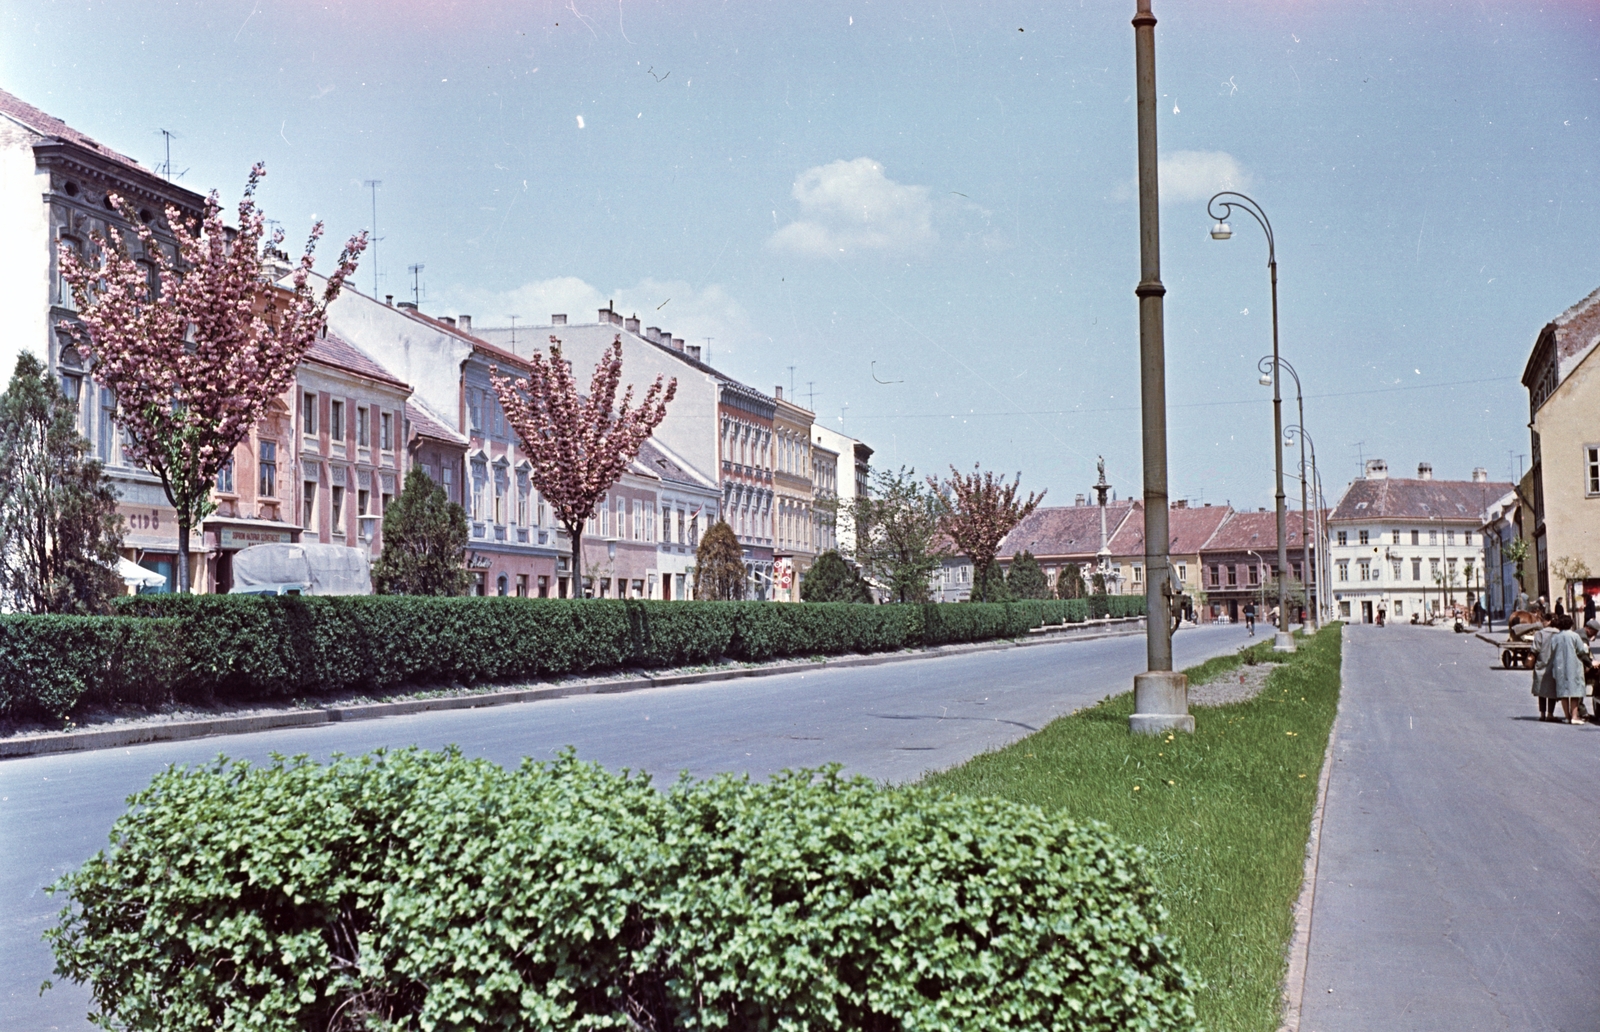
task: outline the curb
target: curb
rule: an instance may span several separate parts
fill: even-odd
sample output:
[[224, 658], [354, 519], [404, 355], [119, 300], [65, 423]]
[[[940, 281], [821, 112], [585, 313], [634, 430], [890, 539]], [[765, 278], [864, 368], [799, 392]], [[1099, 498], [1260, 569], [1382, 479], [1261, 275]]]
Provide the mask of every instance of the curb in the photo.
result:
[[[835, 668], [859, 667], [1007, 649], [1131, 636], [1144, 630], [1143, 616], [1112, 621], [1064, 625], [1062, 630], [1033, 635], [1030, 639], [944, 645], [916, 651], [842, 657], [819, 662], [805, 661], [695, 673], [652, 676], [647, 674], [582, 685], [499, 691], [473, 695], [403, 700], [394, 702], [325, 707], [276, 713], [58, 733], [0, 742], [0, 760], [123, 747], [133, 745], [366, 720], [428, 712], [481, 708], [594, 694], [619, 694], [654, 688], [699, 684]], [[1072, 633], [1078, 627], [1089, 633]]]
[[1301, 891], [1294, 908], [1294, 931], [1288, 950], [1288, 964], [1283, 993], [1283, 1017], [1278, 1032], [1299, 1032], [1309, 963], [1309, 942], [1311, 934], [1316, 882], [1320, 856], [1320, 839], [1333, 762], [1339, 712], [1342, 708], [1345, 658], [1341, 648], [1340, 697], [1325, 751], [1308, 838]]

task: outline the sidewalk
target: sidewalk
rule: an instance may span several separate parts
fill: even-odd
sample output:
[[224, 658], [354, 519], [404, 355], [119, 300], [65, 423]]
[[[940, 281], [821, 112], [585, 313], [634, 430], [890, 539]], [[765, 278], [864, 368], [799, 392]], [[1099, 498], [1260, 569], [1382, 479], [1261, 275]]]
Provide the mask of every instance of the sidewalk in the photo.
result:
[[1600, 862], [1600, 814], [1594, 789], [1600, 755], [1600, 727], [1539, 723], [1526, 671], [1501, 671], [1498, 650], [1474, 637], [1400, 625], [1384, 628], [1356, 625], [1346, 629], [1342, 696], [1325, 814], [1300, 1031], [1393, 1030], [1573, 1030], [1600, 1027]]

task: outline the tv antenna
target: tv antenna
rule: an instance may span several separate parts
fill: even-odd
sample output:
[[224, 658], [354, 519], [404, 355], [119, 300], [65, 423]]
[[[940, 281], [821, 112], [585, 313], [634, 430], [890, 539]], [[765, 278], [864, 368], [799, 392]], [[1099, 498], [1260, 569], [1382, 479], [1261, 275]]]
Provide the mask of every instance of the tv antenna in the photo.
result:
[[515, 353], [516, 337], [516, 322], [519, 317], [517, 314], [512, 314], [507, 317], [511, 320], [511, 344], [513, 353]]
[[798, 400], [795, 388], [795, 375], [796, 365], [792, 364], [787, 367], [790, 373], [790, 398], [792, 402]]
[[[178, 138], [178, 134], [163, 128], [156, 131], [164, 137], [165, 159], [156, 169], [157, 173], [164, 175], [169, 183], [173, 181], [175, 177], [172, 171], [171, 154], [171, 139]], [[180, 178], [188, 172], [187, 168], [182, 172], [177, 174], [175, 178]]]
[[420, 272], [425, 269], [425, 265], [421, 263], [408, 265], [408, 271], [413, 275], [413, 291], [414, 305], [420, 309]]
[[814, 400], [816, 392], [814, 390], [814, 381], [808, 381], [808, 409], [815, 413], [815, 407]]
[[378, 243], [382, 238], [377, 235], [376, 206], [376, 189], [383, 184], [381, 180], [369, 179], [362, 182], [371, 192], [372, 225], [371, 230], [371, 254], [374, 288], [373, 297], [376, 301], [379, 297], [379, 286]]
[[707, 366], [711, 365], [711, 345], [713, 338], [711, 337], [705, 337], [706, 346], [704, 362]]

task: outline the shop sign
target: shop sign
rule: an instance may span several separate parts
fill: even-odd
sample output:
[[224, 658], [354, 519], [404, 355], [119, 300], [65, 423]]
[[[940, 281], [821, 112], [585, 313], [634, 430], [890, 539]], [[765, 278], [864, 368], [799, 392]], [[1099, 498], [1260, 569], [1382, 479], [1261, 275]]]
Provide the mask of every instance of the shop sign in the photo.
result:
[[492, 557], [475, 552], [469, 553], [468, 564], [468, 568], [476, 570], [485, 569], [489, 568], [492, 564]]
[[775, 562], [776, 587], [780, 590], [788, 590], [792, 588], [794, 579], [794, 567], [792, 558], [780, 558]]
[[220, 532], [220, 546], [224, 549], [238, 549], [258, 544], [281, 543], [292, 543], [291, 531], [272, 529], [239, 528], [224, 526]]

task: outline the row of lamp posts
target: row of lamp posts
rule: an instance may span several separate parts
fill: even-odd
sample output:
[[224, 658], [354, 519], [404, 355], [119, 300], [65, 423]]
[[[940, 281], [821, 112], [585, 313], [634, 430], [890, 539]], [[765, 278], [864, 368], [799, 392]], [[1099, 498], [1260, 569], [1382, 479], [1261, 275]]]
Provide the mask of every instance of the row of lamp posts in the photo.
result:
[[[1134, 733], [1161, 734], [1176, 730], [1193, 731], [1195, 719], [1188, 713], [1186, 677], [1172, 669], [1170, 613], [1177, 600], [1170, 577], [1164, 365], [1163, 285], [1160, 279], [1154, 28], [1151, 0], [1136, 0], [1135, 35], [1141, 276], [1135, 292], [1139, 299], [1142, 430], [1147, 592], [1147, 671], [1135, 676], [1135, 711], [1129, 722]], [[1314, 445], [1304, 427], [1303, 397], [1297, 372], [1280, 357], [1275, 242], [1270, 221], [1255, 200], [1235, 191], [1222, 191], [1211, 198], [1207, 207], [1213, 239], [1226, 240], [1233, 235], [1228, 219], [1240, 211], [1255, 220], [1266, 234], [1271, 291], [1273, 351], [1259, 362], [1263, 385], [1272, 386], [1279, 616], [1273, 651], [1294, 652], [1287, 584], [1289, 570], [1283, 462], [1284, 447], [1300, 440], [1302, 582], [1315, 581], [1317, 600], [1305, 599], [1313, 626], [1320, 626], [1326, 577], [1319, 575], [1326, 563], [1321, 522], [1323, 503]], [[1296, 383], [1298, 423], [1285, 429], [1282, 418], [1282, 375], [1286, 370]], [[1316, 534], [1318, 572], [1313, 574], [1310, 535]], [[1308, 517], [1309, 494], [1316, 498], [1316, 517]], [[1308, 443], [1311, 451], [1310, 467], [1305, 460]]]

